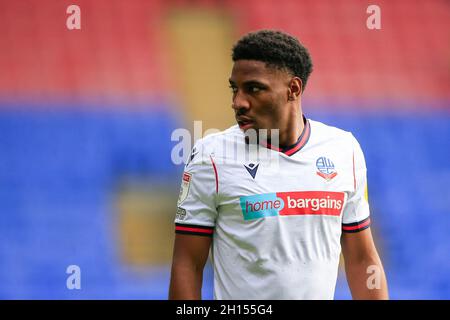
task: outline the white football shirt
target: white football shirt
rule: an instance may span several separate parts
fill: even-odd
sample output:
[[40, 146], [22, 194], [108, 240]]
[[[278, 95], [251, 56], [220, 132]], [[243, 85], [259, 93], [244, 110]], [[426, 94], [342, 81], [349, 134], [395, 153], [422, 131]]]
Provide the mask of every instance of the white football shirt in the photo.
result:
[[207, 136], [196, 143], [184, 172], [175, 222], [176, 233], [213, 237], [211, 255], [214, 271], [214, 299], [333, 299], [341, 250], [340, 241], [342, 232], [358, 232], [370, 226], [369, 209], [366, 193], [366, 168], [363, 153], [358, 142], [351, 133], [304, 118], [305, 128], [295, 145], [280, 150], [269, 146], [258, 148], [246, 142], [244, 133], [236, 125], [220, 133]]

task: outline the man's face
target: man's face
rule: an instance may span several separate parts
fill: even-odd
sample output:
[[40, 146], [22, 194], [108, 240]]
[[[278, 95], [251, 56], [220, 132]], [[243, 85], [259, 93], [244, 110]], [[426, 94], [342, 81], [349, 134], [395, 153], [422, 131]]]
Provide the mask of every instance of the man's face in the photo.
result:
[[238, 60], [234, 64], [229, 82], [233, 93], [233, 102], [232, 106], [235, 112], [236, 119], [241, 130], [245, 131], [251, 128], [256, 130], [263, 129], [281, 129], [288, 116], [288, 109], [289, 85], [292, 78], [287, 72], [266, 66], [264, 62], [252, 60]]

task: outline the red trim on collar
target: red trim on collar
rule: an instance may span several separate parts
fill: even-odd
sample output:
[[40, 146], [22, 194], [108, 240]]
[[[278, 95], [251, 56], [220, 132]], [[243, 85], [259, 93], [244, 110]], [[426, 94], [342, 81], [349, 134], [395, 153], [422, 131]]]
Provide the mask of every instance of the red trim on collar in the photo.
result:
[[275, 147], [268, 143], [262, 143], [264, 146], [275, 151], [281, 152], [289, 156], [291, 156], [297, 152], [302, 149], [309, 139], [311, 130], [309, 121], [307, 120], [305, 116], [303, 116], [304, 122], [304, 127], [302, 132], [299, 138], [295, 144], [286, 148], [279, 148]]

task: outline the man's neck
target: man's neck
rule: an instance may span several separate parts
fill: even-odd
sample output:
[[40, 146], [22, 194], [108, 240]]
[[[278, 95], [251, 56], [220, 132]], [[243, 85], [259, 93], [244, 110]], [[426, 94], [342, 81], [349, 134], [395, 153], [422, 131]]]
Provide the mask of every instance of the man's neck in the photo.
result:
[[303, 114], [299, 107], [296, 111], [295, 109], [289, 114], [289, 118], [287, 120], [287, 124], [284, 130], [280, 130], [279, 143], [280, 147], [286, 147], [294, 145], [298, 140], [304, 129]]

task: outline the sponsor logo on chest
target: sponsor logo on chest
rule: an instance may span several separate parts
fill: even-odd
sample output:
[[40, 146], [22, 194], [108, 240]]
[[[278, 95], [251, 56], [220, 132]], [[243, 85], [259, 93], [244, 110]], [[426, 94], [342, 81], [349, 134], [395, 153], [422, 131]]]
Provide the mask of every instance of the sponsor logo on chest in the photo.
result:
[[243, 214], [244, 220], [249, 220], [267, 217], [276, 216], [305, 215], [319, 215], [340, 216], [344, 205], [345, 192], [313, 191], [301, 191], [297, 192], [282, 192], [245, 196], [240, 198], [240, 204]]

